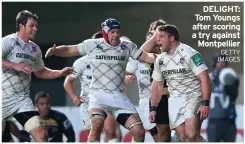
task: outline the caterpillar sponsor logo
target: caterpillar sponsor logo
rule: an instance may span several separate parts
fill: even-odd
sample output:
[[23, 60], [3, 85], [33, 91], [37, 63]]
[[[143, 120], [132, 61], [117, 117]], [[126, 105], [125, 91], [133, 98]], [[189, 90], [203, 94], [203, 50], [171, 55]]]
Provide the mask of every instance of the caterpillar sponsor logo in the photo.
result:
[[29, 55], [22, 53], [18, 53], [17, 52], [16, 57], [21, 58], [28, 59], [34, 62], [35, 62], [35, 58]]
[[140, 73], [145, 74], [150, 74], [150, 70], [140, 70]]
[[186, 69], [184, 68], [180, 68], [182, 69], [176, 69], [163, 71], [162, 74], [165, 76], [171, 74], [184, 73], [186, 73]]
[[96, 59], [105, 60], [124, 60], [127, 58], [124, 56], [114, 56], [100, 55], [96, 55]]

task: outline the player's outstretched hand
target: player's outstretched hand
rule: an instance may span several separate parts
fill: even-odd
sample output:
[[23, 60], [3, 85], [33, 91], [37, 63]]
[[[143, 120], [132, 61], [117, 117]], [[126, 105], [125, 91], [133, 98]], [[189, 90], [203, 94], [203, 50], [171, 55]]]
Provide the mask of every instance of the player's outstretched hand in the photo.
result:
[[45, 56], [45, 58], [49, 57], [53, 55], [55, 55], [56, 48], [56, 44], [54, 44], [53, 47], [49, 48], [46, 53]]
[[200, 114], [200, 119], [203, 120], [207, 118], [209, 114], [210, 109], [209, 106], [200, 106], [199, 112]]
[[28, 66], [22, 63], [18, 63], [20, 64], [16, 64], [15, 63], [14, 68], [16, 71], [21, 71], [27, 74], [28, 75], [29, 75], [33, 72], [31, 68]]
[[73, 103], [77, 106], [78, 106], [85, 101], [82, 99], [84, 98], [76, 96], [72, 98]]
[[151, 111], [149, 115], [149, 120], [152, 124], [153, 123], [155, 122], [156, 112], [157, 111]]
[[128, 75], [126, 76], [125, 77], [125, 84], [127, 84], [127, 85], [131, 83], [135, 80], [135, 77], [132, 75]]
[[64, 68], [60, 71], [60, 72], [62, 76], [67, 76], [67, 75], [76, 73], [77, 72], [73, 69], [75, 68], [70, 67], [66, 67]]

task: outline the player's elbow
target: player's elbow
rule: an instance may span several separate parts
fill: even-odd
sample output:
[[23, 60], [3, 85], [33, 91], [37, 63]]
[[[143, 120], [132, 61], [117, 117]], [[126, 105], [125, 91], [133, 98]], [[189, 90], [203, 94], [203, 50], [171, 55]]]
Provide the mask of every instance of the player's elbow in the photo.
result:
[[152, 53], [148, 53], [144, 51], [143, 50], [142, 54], [139, 59], [144, 62], [147, 63], [154, 63], [155, 59], [155, 55]]
[[65, 89], [69, 86], [72, 85], [72, 84], [74, 80], [71, 76], [67, 76], [65, 80], [63, 85]]
[[36, 77], [41, 79], [44, 78], [44, 75], [46, 68], [44, 68], [38, 71], [35, 71], [34, 73]]

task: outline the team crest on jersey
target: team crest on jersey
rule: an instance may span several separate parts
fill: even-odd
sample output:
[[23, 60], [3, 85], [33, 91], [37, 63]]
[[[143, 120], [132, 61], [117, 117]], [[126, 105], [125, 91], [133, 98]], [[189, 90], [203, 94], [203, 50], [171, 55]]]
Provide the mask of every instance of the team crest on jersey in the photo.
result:
[[160, 60], [159, 63], [159, 65], [163, 65], [163, 61]]
[[185, 58], [183, 57], [180, 58], [180, 63], [183, 65], [185, 62]]
[[124, 50], [126, 49], [126, 46], [125, 45], [121, 45], [121, 49]]
[[32, 47], [32, 52], [36, 55], [37, 55], [37, 51], [36, 47]]
[[21, 48], [21, 46], [18, 41], [16, 41], [16, 45], [20, 46]]
[[99, 45], [95, 46], [99, 49], [103, 50], [103, 47]]

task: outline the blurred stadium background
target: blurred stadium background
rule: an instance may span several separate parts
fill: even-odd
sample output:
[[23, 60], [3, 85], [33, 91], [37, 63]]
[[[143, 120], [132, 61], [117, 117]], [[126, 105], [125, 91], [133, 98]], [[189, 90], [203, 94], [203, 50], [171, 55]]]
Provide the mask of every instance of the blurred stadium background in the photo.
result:
[[[238, 111], [237, 126], [240, 130], [237, 136], [237, 141], [243, 141], [243, 116], [244, 94], [243, 89], [244, 85], [243, 81], [244, 77], [244, 59], [243, 52], [244, 43], [243, 38], [244, 24], [243, 3], [227, 2], [218, 3], [214, 2], [211, 3], [205, 2], [136, 2], [67, 2], [2, 2], [2, 37], [15, 32], [15, 18], [18, 12], [26, 9], [31, 11], [39, 16], [39, 30], [35, 41], [41, 48], [44, 56], [46, 50], [54, 44], [60, 45], [63, 44], [76, 44], [81, 42], [86, 39], [90, 38], [96, 31], [100, 30], [100, 24], [106, 19], [110, 17], [115, 18], [121, 22], [121, 35], [126, 35], [139, 46], [141, 46], [145, 40], [145, 35], [151, 22], [162, 17], [168, 23], [176, 25], [179, 30], [181, 42], [185, 43], [193, 47], [201, 53], [211, 72], [212, 69], [213, 56], [220, 51], [220, 49], [214, 48], [201, 48], [197, 47], [197, 40], [191, 38], [193, 30], [192, 29], [192, 25], [197, 23], [194, 14], [208, 14], [202, 12], [202, 6], [207, 5], [214, 5], [218, 6], [223, 5], [240, 5], [242, 13], [221, 13], [221, 15], [238, 15], [241, 17], [241, 21], [235, 23], [241, 25], [241, 39], [236, 41], [241, 41], [241, 48], [239, 46], [241, 62], [237, 63], [230, 63], [230, 66], [238, 73], [240, 80], [240, 86], [238, 98], [236, 102]], [[84, 137], [79, 137], [79, 135], [82, 130], [82, 124], [79, 117], [78, 107], [74, 107], [74, 106], [64, 90], [63, 85], [64, 78], [61, 78], [53, 80], [41, 80], [33, 76], [31, 90], [33, 99], [36, 92], [43, 91], [49, 93], [52, 97], [52, 104], [55, 109], [60, 110], [65, 113], [72, 122], [76, 132], [76, 141], [83, 141]], [[52, 57], [43, 60], [47, 67], [54, 69], [60, 69], [66, 66], [71, 66], [78, 57], [69, 58]], [[130, 88], [129, 86], [129, 97], [136, 106], [138, 105], [138, 88], [134, 82]], [[80, 90], [80, 86], [78, 81], [75, 82], [76, 91], [79, 95]], [[206, 24], [211, 24], [216, 22], [212, 21], [210, 22], [202, 22]], [[203, 128], [203, 136], [205, 133], [205, 120]], [[228, 24], [228, 22], [219, 22], [219, 24]], [[123, 133], [125, 134], [125, 129], [123, 129]], [[152, 141], [150, 137], [148, 141]]]

